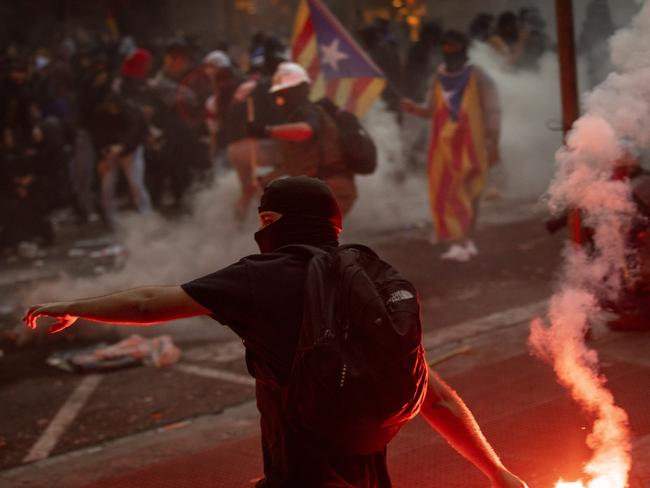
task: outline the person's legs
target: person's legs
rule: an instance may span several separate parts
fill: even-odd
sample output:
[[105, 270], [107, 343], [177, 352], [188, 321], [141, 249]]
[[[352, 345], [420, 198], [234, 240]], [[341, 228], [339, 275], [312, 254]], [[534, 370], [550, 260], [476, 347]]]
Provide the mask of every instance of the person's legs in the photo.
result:
[[136, 148], [134, 152], [126, 156], [119, 158], [119, 161], [128, 183], [136, 207], [140, 213], [145, 213], [151, 211], [151, 200], [144, 181], [145, 170], [144, 147], [141, 145]]
[[70, 178], [75, 196], [75, 206], [81, 221], [85, 220], [94, 213], [93, 184], [93, 175], [95, 164], [95, 157], [93, 145], [90, 135], [87, 130], [80, 128], [76, 131], [74, 154], [70, 161]]
[[284, 414], [282, 408], [282, 399], [281, 390], [268, 385], [258, 380], [256, 384], [256, 396], [257, 406], [260, 413], [261, 441], [264, 473], [265, 477], [264, 482], [261, 486], [268, 487], [283, 486], [289, 474], [288, 471], [286, 437], [286, 428], [284, 424]]
[[235, 215], [238, 220], [244, 220], [251, 201], [255, 196], [259, 189], [259, 185], [257, 181], [257, 167], [270, 168], [279, 166], [280, 162], [280, 148], [276, 140], [264, 139], [244, 138], [230, 144], [227, 149], [227, 156], [229, 161], [237, 173], [241, 187], [241, 195], [235, 206]]
[[111, 154], [107, 154], [99, 165], [100, 180], [101, 200], [102, 208], [106, 224], [111, 228], [115, 228], [117, 222], [116, 220], [117, 204], [115, 198], [115, 189], [117, 181], [118, 172], [118, 167], [117, 156]]

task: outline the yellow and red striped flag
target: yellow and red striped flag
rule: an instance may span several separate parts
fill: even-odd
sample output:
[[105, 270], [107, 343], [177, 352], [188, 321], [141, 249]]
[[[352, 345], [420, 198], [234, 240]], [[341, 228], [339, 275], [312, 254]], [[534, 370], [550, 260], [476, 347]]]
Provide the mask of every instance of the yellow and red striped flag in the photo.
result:
[[486, 182], [489, 165], [485, 143], [485, 129], [483, 123], [481, 101], [476, 70], [469, 64], [462, 72], [449, 75], [439, 70], [433, 92], [434, 102], [434, 112], [428, 166], [429, 192], [433, 223], [437, 238], [442, 241], [455, 241], [468, 238], [476, 216], [476, 204]]
[[384, 89], [386, 82], [384, 74], [349, 34], [327, 7], [318, 0], [301, 0], [295, 21], [291, 45], [293, 60], [305, 68], [312, 79], [311, 98], [315, 100], [324, 96], [328, 97], [340, 107], [362, 117], [367, 111]]

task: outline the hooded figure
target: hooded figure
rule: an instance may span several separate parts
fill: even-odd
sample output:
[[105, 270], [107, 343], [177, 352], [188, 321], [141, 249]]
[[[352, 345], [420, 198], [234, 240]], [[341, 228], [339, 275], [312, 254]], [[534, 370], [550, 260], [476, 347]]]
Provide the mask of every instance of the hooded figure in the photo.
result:
[[[392, 488], [386, 461], [386, 447], [370, 454], [350, 454], [349, 449], [333, 447], [312, 433], [291, 415], [287, 391], [303, 318], [303, 308], [309, 256], [281, 249], [288, 244], [308, 244], [326, 249], [336, 247], [341, 226], [341, 214], [331, 190], [320, 179], [298, 176], [272, 181], [265, 189], [258, 209], [261, 227], [255, 236], [262, 253], [250, 255], [227, 267], [179, 286], [152, 286], [128, 290], [97, 298], [37, 305], [30, 308], [23, 320], [34, 329], [38, 317], [49, 316], [57, 318], [50, 330], [55, 333], [70, 326], [80, 317], [96, 321], [141, 325], [206, 314], [222, 324], [227, 324], [244, 342], [248, 370], [254, 378], [257, 404], [260, 415], [261, 438], [264, 478], [255, 483], [256, 488], [324, 488], [329, 487]], [[491, 479], [493, 488], [528, 488], [503, 466], [481, 433], [470, 412], [457, 395], [435, 374], [431, 373], [421, 412], [430, 424]]]
[[[245, 218], [249, 205], [261, 185], [278, 177], [306, 175], [322, 179], [331, 189], [343, 215], [349, 212], [357, 198], [357, 191], [353, 173], [344, 160], [340, 145], [339, 130], [335, 120], [318, 105], [308, 99], [312, 81], [304, 67], [292, 62], [282, 62], [278, 66], [273, 76], [269, 93], [282, 120], [278, 123], [268, 125], [261, 121], [250, 111], [248, 121], [248, 138], [244, 140], [245, 144], [232, 145], [228, 151], [229, 158], [236, 169], [242, 186], [242, 195], [235, 207], [235, 215], [240, 221]], [[258, 179], [257, 171], [259, 167], [271, 168], [269, 172]]]

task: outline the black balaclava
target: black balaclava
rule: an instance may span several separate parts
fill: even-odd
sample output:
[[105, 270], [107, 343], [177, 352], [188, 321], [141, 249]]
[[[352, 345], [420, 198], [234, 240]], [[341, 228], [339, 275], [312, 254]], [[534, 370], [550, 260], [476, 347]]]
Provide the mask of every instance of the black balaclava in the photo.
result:
[[469, 42], [467, 37], [459, 31], [449, 30], [444, 35], [442, 39], [442, 52], [446, 70], [449, 72], [455, 72], [461, 70], [464, 66], [468, 59], [467, 52]]
[[340, 210], [329, 187], [319, 179], [305, 176], [297, 176], [274, 180], [265, 188], [258, 211], [274, 211], [282, 214], [281, 218], [255, 233], [255, 238], [261, 253], [270, 253], [283, 246], [291, 244], [304, 244], [320, 246], [338, 246], [338, 236], [342, 227], [342, 218]]

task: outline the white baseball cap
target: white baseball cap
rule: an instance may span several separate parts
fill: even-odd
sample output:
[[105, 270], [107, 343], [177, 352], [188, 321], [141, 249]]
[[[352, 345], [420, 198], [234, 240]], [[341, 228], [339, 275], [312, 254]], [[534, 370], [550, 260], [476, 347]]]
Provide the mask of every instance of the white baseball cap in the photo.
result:
[[284, 89], [294, 87], [299, 85], [302, 83], [311, 83], [311, 79], [304, 68], [298, 64], [293, 62], [281, 62], [278, 66], [273, 76], [272, 85], [269, 91], [270, 93], [274, 93]]
[[214, 50], [206, 55], [202, 61], [206, 64], [210, 64], [218, 68], [227, 68], [231, 66], [231, 62], [229, 58], [223, 51], [219, 50]]

